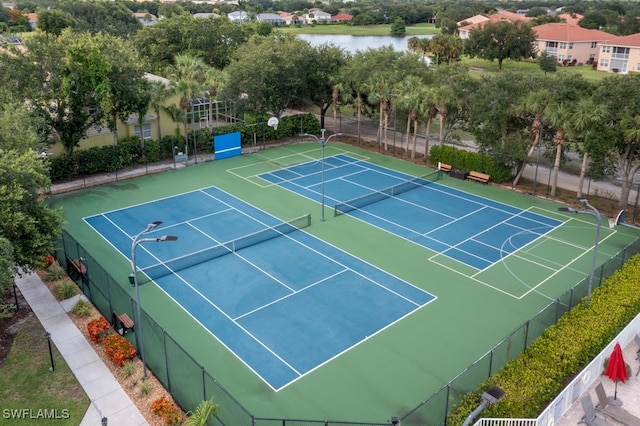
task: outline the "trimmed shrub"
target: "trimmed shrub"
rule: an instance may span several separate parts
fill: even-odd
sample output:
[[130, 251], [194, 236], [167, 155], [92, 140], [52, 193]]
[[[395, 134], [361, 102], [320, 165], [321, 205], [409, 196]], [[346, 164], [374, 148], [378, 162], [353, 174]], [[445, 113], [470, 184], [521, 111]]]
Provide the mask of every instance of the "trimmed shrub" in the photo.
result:
[[435, 145], [430, 148], [430, 160], [433, 165], [439, 162], [450, 164], [452, 168], [468, 172], [473, 170], [491, 175], [491, 182], [501, 183], [509, 180], [511, 176], [511, 168], [508, 164], [499, 162], [493, 157], [487, 154], [472, 152], [455, 148], [456, 147]]
[[636, 255], [592, 293], [589, 307], [586, 306], [586, 299], [558, 320], [556, 324], [550, 327], [521, 354], [492, 376], [475, 391], [464, 396], [448, 418], [448, 424], [462, 424], [466, 418], [478, 405], [481, 400], [482, 391], [492, 386], [497, 386], [505, 391], [505, 397], [497, 404], [487, 407], [483, 412], [483, 417], [494, 418], [535, 418], [556, 396], [571, 378], [587, 365], [640, 311], [640, 255]]

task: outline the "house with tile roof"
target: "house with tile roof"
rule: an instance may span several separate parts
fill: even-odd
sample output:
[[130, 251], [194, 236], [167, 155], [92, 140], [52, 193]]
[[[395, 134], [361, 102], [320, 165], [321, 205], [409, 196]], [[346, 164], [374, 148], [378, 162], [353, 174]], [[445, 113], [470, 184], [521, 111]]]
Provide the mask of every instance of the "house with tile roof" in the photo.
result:
[[562, 19], [567, 23], [573, 25], [578, 25], [578, 24], [583, 17], [583, 15], [575, 13], [563, 13], [556, 16]]
[[527, 22], [532, 20], [533, 18], [507, 11], [500, 11], [488, 16], [480, 15], [476, 15], [459, 22], [458, 25], [458, 34], [461, 39], [464, 40], [469, 38], [471, 30], [480, 28], [489, 21], [494, 23], [503, 21], [516, 22]]
[[156, 24], [158, 20], [157, 16], [154, 15], [149, 13], [143, 12], [137, 12], [132, 14], [134, 15], [134, 16], [142, 25], [147, 26], [151, 26]]
[[623, 37], [619, 37], [608, 40], [599, 44], [598, 62], [597, 69], [601, 71], [614, 72], [625, 74], [629, 72], [640, 72], [640, 33]]
[[353, 15], [346, 13], [342, 13], [335, 15], [331, 16], [331, 21], [336, 22], [347, 22], [352, 20], [353, 19]]
[[575, 63], [592, 64], [596, 59], [599, 48], [599, 43], [613, 39], [617, 36], [602, 31], [584, 28], [566, 23], [547, 23], [532, 28], [536, 36], [536, 49], [539, 54], [544, 51], [551, 55], [555, 56], [559, 62]]

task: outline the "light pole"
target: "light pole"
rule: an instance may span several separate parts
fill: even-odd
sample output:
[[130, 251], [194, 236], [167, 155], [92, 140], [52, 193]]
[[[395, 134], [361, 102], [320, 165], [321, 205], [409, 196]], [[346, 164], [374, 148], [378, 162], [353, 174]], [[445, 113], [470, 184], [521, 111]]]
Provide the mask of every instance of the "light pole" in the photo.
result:
[[543, 133], [543, 128], [544, 124], [541, 120], [540, 123], [540, 129], [539, 131], [540, 133], [538, 138], [537, 155], [536, 167], [535, 172], [533, 184], [532, 195], [535, 196], [536, 194], [536, 189], [538, 174], [538, 170], [541, 152], [541, 148]]
[[165, 235], [154, 238], [142, 238], [143, 235], [155, 228], [163, 222], [159, 221], [156, 221], [147, 225], [145, 229], [136, 235], [132, 243], [132, 259], [133, 281], [136, 290], [137, 312], [137, 317], [140, 345], [140, 353], [143, 364], [143, 380], [147, 380], [147, 372], [144, 354], [143, 322], [141, 316], [141, 308], [139, 286], [137, 275], [136, 256], [136, 247], [140, 244], [146, 242], [155, 242], [176, 241], [179, 237]]
[[191, 105], [192, 125], [193, 140], [194, 150], [194, 164], [197, 164], [197, 153], [196, 132], [195, 125], [194, 105], [194, 99], [191, 99]]
[[584, 214], [588, 214], [596, 218], [597, 222], [596, 234], [594, 248], [591, 271], [589, 279], [586, 306], [589, 308], [592, 289], [592, 285], [596, 267], [598, 246], [602, 219], [600, 212], [585, 199], [580, 199], [579, 201], [590, 210], [577, 210], [570, 207], [562, 207], [558, 209], [560, 211]]
[[314, 138], [322, 147], [322, 171], [321, 175], [322, 199], [321, 203], [322, 205], [321, 221], [325, 221], [324, 209], [325, 209], [324, 171], [325, 161], [325, 151], [324, 149], [327, 143], [334, 137], [341, 136], [343, 133], [336, 133], [332, 135], [325, 139], [325, 135], [326, 129], [321, 129], [321, 135], [322, 136], [318, 137], [312, 134], [306, 133], [302, 135]]

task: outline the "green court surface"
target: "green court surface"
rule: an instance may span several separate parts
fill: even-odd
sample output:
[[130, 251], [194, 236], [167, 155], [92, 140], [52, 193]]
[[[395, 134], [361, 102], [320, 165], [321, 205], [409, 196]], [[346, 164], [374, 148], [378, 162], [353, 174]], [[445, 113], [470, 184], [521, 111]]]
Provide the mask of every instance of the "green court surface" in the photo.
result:
[[[486, 269], [479, 271], [345, 214], [334, 218], [332, 205], [325, 205], [325, 222], [321, 221], [321, 204], [262, 180], [258, 174], [320, 158], [322, 154], [319, 144], [299, 143], [110, 184], [51, 198], [51, 205], [64, 208], [65, 229], [133, 298], [134, 290], [129, 284], [130, 263], [83, 221], [85, 217], [206, 187], [215, 186], [285, 221], [311, 212], [313, 225], [302, 230], [434, 295], [436, 300], [277, 392], [268, 386], [187, 313], [152, 283], [140, 288], [143, 309], [250, 413], [258, 417], [273, 418], [385, 422], [392, 416], [401, 416], [414, 408], [488, 351], [502, 339], [590, 273], [595, 233], [594, 217], [558, 212], [559, 204], [489, 185], [478, 184], [445, 176], [438, 183], [565, 222], [561, 226]], [[325, 148], [325, 156], [344, 154], [415, 176], [425, 175], [425, 167], [333, 142]], [[598, 257], [599, 266], [640, 236], [636, 229], [622, 225], [611, 230], [603, 219]], [[145, 347], [152, 357], [154, 348]], [[147, 223], [159, 219], [149, 216]]]

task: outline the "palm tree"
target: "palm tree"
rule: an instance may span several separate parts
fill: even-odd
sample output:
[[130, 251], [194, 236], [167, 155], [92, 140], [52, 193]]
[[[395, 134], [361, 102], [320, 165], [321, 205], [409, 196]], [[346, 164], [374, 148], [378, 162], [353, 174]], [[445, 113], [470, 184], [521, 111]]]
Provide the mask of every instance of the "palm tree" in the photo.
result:
[[187, 110], [189, 105], [195, 94], [203, 91], [206, 86], [207, 65], [200, 59], [189, 55], [176, 55], [175, 60], [175, 64], [168, 67], [168, 72], [170, 83], [169, 87], [172, 94], [180, 94], [180, 100], [179, 105], [183, 113], [184, 138], [186, 144], [188, 135], [187, 122], [188, 115]]
[[436, 98], [438, 89], [430, 86], [431, 87], [425, 87], [421, 94], [422, 98], [422, 102], [420, 108], [421, 113], [425, 115], [426, 119], [425, 140], [424, 158], [426, 163], [429, 152], [430, 133], [431, 125], [438, 112], [436, 105]]
[[417, 139], [418, 121], [418, 112], [421, 102], [421, 92], [423, 92], [423, 85], [422, 81], [419, 77], [410, 75], [401, 81], [395, 89], [397, 95], [396, 104], [408, 113], [407, 122], [405, 144], [407, 152], [409, 149], [409, 141], [411, 125], [413, 123], [413, 144], [411, 158], [415, 159]]
[[581, 166], [577, 191], [577, 198], [583, 198], [583, 188], [589, 156], [589, 139], [594, 133], [599, 125], [605, 117], [605, 108], [603, 104], [597, 102], [592, 98], [582, 98], [575, 104], [575, 108], [571, 116], [567, 130], [572, 138], [582, 141], [581, 146], [583, 153], [582, 163]]
[[222, 90], [225, 86], [228, 80], [228, 76], [226, 72], [219, 70], [215, 68], [209, 68], [205, 73], [205, 82], [208, 88], [209, 108], [209, 123], [213, 123], [213, 101], [216, 97], [218, 92]]
[[434, 102], [437, 108], [439, 116], [439, 143], [442, 148], [444, 144], [445, 122], [447, 117], [449, 107], [454, 105], [457, 101], [455, 93], [452, 87], [448, 85], [444, 85], [439, 87], [434, 97]]
[[549, 106], [544, 117], [555, 130], [553, 141], [556, 145], [556, 154], [554, 163], [553, 176], [551, 184], [550, 197], [556, 197], [557, 182], [562, 155], [563, 147], [567, 140], [567, 136], [565, 128], [573, 112], [570, 107], [570, 105], [562, 101], [560, 104], [554, 104]]
[[381, 134], [384, 130], [384, 147], [385, 151], [388, 150], [387, 137], [387, 130], [390, 94], [389, 92], [390, 86], [387, 76], [381, 72], [376, 72], [366, 81], [365, 86], [368, 96], [369, 102], [379, 104], [379, 124], [377, 140], [379, 147], [381, 144]]
[[[162, 105], [161, 108], [172, 120], [176, 125], [175, 134], [176, 140], [180, 140], [180, 125], [185, 118], [183, 112], [181, 108], [175, 105], [170, 105], [166, 106]], [[186, 142], [186, 138], [185, 141], [185, 151], [187, 146]]]
[[[545, 88], [537, 91], [531, 92], [523, 99], [521, 103], [516, 106], [516, 110], [524, 115], [533, 116], [533, 121], [531, 127], [531, 132], [535, 135], [534, 140], [527, 154], [527, 158], [531, 156], [536, 148], [542, 141], [543, 122], [542, 120], [545, 110], [549, 104], [550, 94], [549, 90]], [[525, 161], [522, 166], [515, 176], [513, 184], [515, 187], [521, 177], [527, 164]]]
[[157, 120], [156, 122], [157, 126], [158, 139], [162, 139], [161, 125], [161, 121], [160, 112], [165, 100], [167, 99], [170, 93], [167, 87], [164, 83], [156, 81], [152, 81], [150, 85], [150, 106], [156, 114]]

